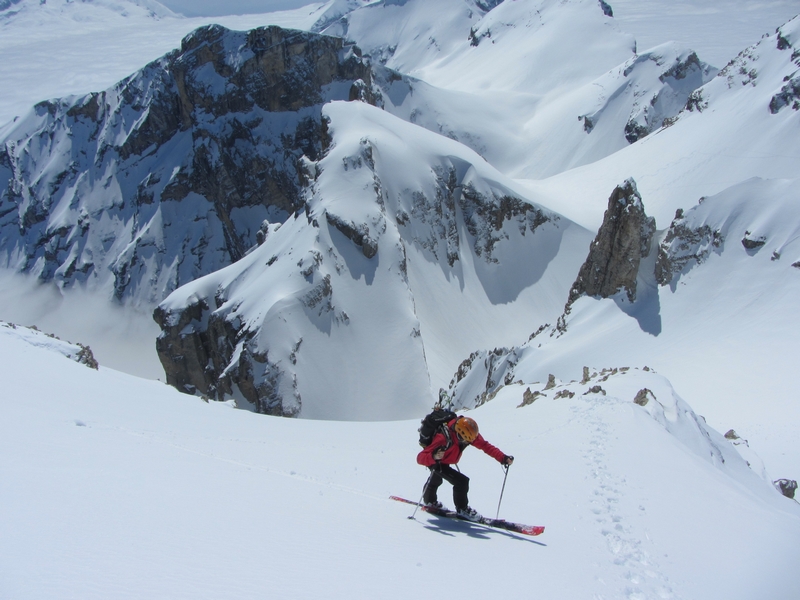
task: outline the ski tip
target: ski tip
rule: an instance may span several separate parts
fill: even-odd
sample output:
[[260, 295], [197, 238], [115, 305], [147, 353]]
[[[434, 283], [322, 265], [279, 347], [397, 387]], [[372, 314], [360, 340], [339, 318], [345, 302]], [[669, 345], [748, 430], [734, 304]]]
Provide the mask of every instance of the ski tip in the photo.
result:
[[528, 528], [529, 530], [525, 532], [529, 535], [535, 535], [533, 536], [539, 535], [543, 533], [545, 529], [545, 527], [541, 526], [536, 526]]

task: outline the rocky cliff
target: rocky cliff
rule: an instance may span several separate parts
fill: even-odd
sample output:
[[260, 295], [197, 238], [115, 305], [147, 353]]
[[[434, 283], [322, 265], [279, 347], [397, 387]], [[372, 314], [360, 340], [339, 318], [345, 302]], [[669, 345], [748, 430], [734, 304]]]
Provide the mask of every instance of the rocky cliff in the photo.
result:
[[270, 27], [240, 33], [209, 25], [185, 37], [180, 49], [154, 62], [107, 91], [39, 104], [8, 133], [0, 150], [0, 263], [67, 287], [78, 282], [104, 288], [120, 300], [146, 304], [156, 302], [178, 286], [237, 260], [254, 244], [263, 222], [280, 222], [302, 207], [301, 192], [305, 175], [300, 167], [302, 157], [314, 160], [322, 155], [327, 137], [320, 111], [322, 104], [337, 99], [373, 100], [371, 69], [356, 47], [346, 45], [340, 38]]

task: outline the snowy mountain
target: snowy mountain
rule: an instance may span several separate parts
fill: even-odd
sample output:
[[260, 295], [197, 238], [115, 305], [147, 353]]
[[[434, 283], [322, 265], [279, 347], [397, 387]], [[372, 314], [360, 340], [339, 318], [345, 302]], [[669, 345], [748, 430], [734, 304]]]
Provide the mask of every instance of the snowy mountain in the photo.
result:
[[[8, 129], [3, 160], [7, 188], [0, 199], [4, 203], [3, 244], [8, 266], [67, 287], [80, 283], [138, 307], [154, 303], [179, 286], [238, 260], [276, 225], [298, 211], [313, 214], [315, 194], [325, 205], [336, 199], [327, 192], [341, 183], [310, 184], [328, 147], [338, 143], [318, 114], [320, 105], [331, 100], [357, 98], [378, 105], [397, 118], [384, 124], [410, 143], [419, 125], [472, 147], [505, 171], [517, 171], [545, 151], [560, 161], [537, 169], [547, 170], [609, 154], [669, 118], [712, 72], [691, 53], [665, 48], [627, 60], [598, 84], [590, 74], [630, 55], [631, 39], [616, 30], [598, 3], [577, 1], [562, 9], [552, 3], [487, 6], [456, 1], [438, 5], [448, 18], [431, 23], [423, 2], [384, 5], [334, 2], [317, 20], [316, 29], [346, 29], [381, 62], [425, 75], [440, 87], [365, 61], [355, 46], [332, 71], [332, 55], [319, 54], [314, 42], [338, 52], [337, 39], [270, 29], [245, 35], [212, 26], [186, 37], [181, 47], [106, 92], [42, 104]], [[422, 314], [421, 326], [409, 325], [432, 351], [417, 355], [412, 391], [392, 384], [378, 406], [404, 411], [409, 393], [423, 404], [473, 349], [521, 338], [505, 334], [524, 316], [531, 323], [553, 319], [555, 303], [530, 300], [534, 293], [549, 299], [565, 295], [563, 273], [540, 290], [528, 289], [519, 303], [519, 292], [542, 277], [556, 250], [544, 242], [507, 251], [508, 259], [490, 255], [496, 241], [506, 238], [501, 220], [530, 212], [526, 195], [476, 191], [463, 172], [435, 152], [415, 177], [439, 178], [435, 187], [375, 174], [383, 188], [363, 214], [333, 222], [372, 258], [379, 248], [367, 222], [388, 198], [407, 197], [389, 216], [390, 221], [414, 220], [404, 241], [430, 250], [438, 262], [437, 245], [444, 244], [449, 269], [459, 257], [459, 227], [474, 239], [474, 253], [502, 266], [475, 298], [457, 288], [453, 296], [462, 309], [443, 320], [433, 298], [419, 307], [398, 307], [397, 315]], [[277, 353], [284, 368], [264, 358], [267, 344], [253, 350], [258, 369], [241, 353], [242, 333], [258, 334], [250, 315], [207, 341], [181, 340], [168, 332], [158, 348], [170, 382], [217, 397], [233, 392], [268, 413], [299, 414], [296, 374], [287, 375], [294, 350]], [[494, 316], [455, 343], [450, 333], [454, 325], [488, 307]], [[516, 110], [476, 128], [477, 114], [495, 110], [499, 92], [515, 97]], [[487, 81], [469, 74], [490, 63], [505, 68], [497, 90], [482, 94]], [[442, 212], [444, 204], [462, 202], [463, 215], [448, 214], [422, 238], [414, 229]], [[390, 60], [385, 46], [376, 47], [368, 23], [408, 25], [377, 37], [392, 44]], [[325, 344], [309, 343], [308, 322], [278, 345], [292, 348], [302, 340], [326, 356]], [[512, 261], [535, 251], [541, 262], [522, 277], [515, 275]], [[528, 124], [525, 136], [499, 135], [518, 127], [532, 109], [544, 125]], [[327, 404], [344, 407], [359, 385], [340, 389]], [[541, 142], [570, 127], [571, 136], [561, 136], [560, 152]], [[420, 29], [438, 42], [419, 54]], [[385, 351], [354, 352], [382, 358], [397, 349], [386, 339]], [[576, 250], [571, 244], [561, 250], [567, 265], [574, 265]], [[225, 300], [201, 300], [212, 312], [231, 299], [220, 291]], [[375, 348], [374, 336], [360, 335], [356, 347]], [[184, 322], [174, 315], [158, 319], [165, 328]], [[426, 277], [411, 273], [415, 288], [430, 287]], [[529, 217], [531, 229], [556, 217]], [[426, 292], [416, 289], [409, 295], [413, 306]], [[197, 335], [206, 335], [207, 319], [201, 315]], [[255, 312], [261, 316], [272, 310], [267, 299]], [[270, 278], [286, 279], [284, 269], [273, 269]], [[440, 143], [429, 135], [418, 150]], [[308, 278], [306, 265], [296, 265], [295, 274]], [[565, 105], [555, 117], [547, 106]], [[233, 389], [231, 376], [248, 390]], [[273, 382], [256, 394], [264, 377]], [[532, 73], [553, 73], [560, 77], [547, 79]], [[442, 151], [462, 156], [467, 148]], [[646, 107], [639, 106], [642, 95], [652, 99]], [[394, 257], [389, 264], [405, 265], [405, 259]], [[381, 380], [382, 369], [366, 369]], [[372, 404], [358, 392], [358, 404]], [[395, 298], [390, 286], [380, 293]], [[316, 73], [300, 88], [310, 69]], [[362, 414], [385, 415], [376, 408]], [[232, 317], [222, 309], [222, 323]], [[386, 142], [376, 139], [378, 153]], [[515, 149], [512, 139], [525, 138]], [[281, 377], [294, 383], [278, 385]]]
[[597, 2], [590, 0], [568, 2], [504, 2], [485, 15], [481, 3], [448, 0], [436, 4], [436, 19], [430, 19], [430, 7], [424, 2], [412, 0], [387, 6], [379, 2], [349, 14], [324, 31], [350, 38], [370, 57], [428, 84], [414, 86], [414, 94], [401, 94], [402, 105], [388, 109], [398, 116], [467, 144], [504, 172], [522, 177], [543, 177], [603, 158], [661, 126], [663, 120], [672, 118], [684, 107], [690, 94], [717, 73], [689, 50], [670, 43], [637, 56], [635, 40], [619, 30]]
[[[587, 244], [589, 233], [519, 195], [512, 183], [466, 147], [362, 103], [333, 103], [323, 108], [332, 144], [325, 157], [309, 168], [315, 175], [304, 212], [267, 231], [262, 245], [237, 263], [175, 291], [155, 313], [164, 331], [158, 349], [171, 383], [221, 399], [231, 394], [244, 398], [262, 412], [331, 418], [366, 419], [417, 414], [429, 405], [432, 385], [444, 384], [464, 354], [477, 343], [518, 335], [519, 326], [547, 317], [560, 307], [542, 299], [557, 296], [563, 273], [573, 271], [575, 255], [566, 249]], [[470, 323], [470, 331], [452, 335], [459, 323]]]
[[[546, 598], [793, 598], [800, 514], [794, 495], [800, 460], [795, 437], [800, 419], [793, 365], [800, 337], [800, 196], [797, 171], [800, 109], [800, 17], [785, 21], [786, 3], [669, 3], [661, 22], [730, 58], [710, 66], [702, 48], [660, 40], [653, 48], [639, 45], [626, 27], [659, 4], [581, 0], [331, 0], [282, 13], [187, 19], [149, 0], [0, 0], [0, 221], [0, 315], [38, 312], [39, 327], [84, 345], [0, 321], [0, 475], [0, 598], [182, 598], [506, 596], [529, 590]], [[547, 527], [534, 539], [426, 514], [387, 499], [392, 493], [417, 501], [428, 471], [414, 467], [418, 421], [438, 398], [477, 419], [485, 439], [517, 457], [506, 478], [493, 460], [472, 448], [460, 465], [471, 479], [470, 503], [484, 514]], [[112, 371], [95, 339], [117, 343], [115, 368], [131, 371], [142, 338], [171, 386]], [[774, 14], [770, 32], [724, 54], [738, 18], [760, 23]], [[145, 312], [151, 330], [133, 331], [136, 311]], [[637, 5], [633, 21], [616, 18]], [[439, 499], [452, 506], [447, 485]]]
[[[257, 39], [215, 28], [202, 30], [185, 39], [180, 51], [164, 57], [105, 92], [44, 104], [6, 130], [3, 179], [12, 183], [0, 199], [6, 219], [3, 248], [9, 267], [68, 286], [89, 279], [96, 288], [137, 305], [157, 302], [176, 287], [236, 260], [253, 244], [261, 221], [280, 222], [301, 206], [301, 182], [295, 164], [301, 155], [316, 161], [323, 144], [317, 107], [326, 101], [353, 97], [347, 86], [365, 80], [365, 100], [379, 104], [397, 116], [466, 143], [504, 171], [530, 170], [533, 158], [538, 172], [556, 171], [607, 155], [670, 119], [711, 73], [694, 54], [667, 48], [628, 61], [597, 82], [584, 75], [629, 53], [630, 40], [612, 29], [606, 34], [606, 16], [595, 3], [577, 2], [566, 11], [545, 1], [534, 24], [532, 7], [520, 2], [511, 13], [501, 4], [469, 28], [479, 36], [494, 36], [491, 43], [467, 42], [467, 27], [482, 10], [454, 0], [439, 6], [454, 14], [455, 26], [447, 20], [426, 26], [426, 4], [413, 2], [393, 6], [334, 4], [317, 20], [318, 28], [345, 9], [352, 11], [325, 30], [344, 27], [351, 36], [371, 22], [394, 24], [405, 21], [448, 42], [446, 46], [450, 73], [488, 72], [481, 65], [505, 65], [505, 76], [491, 96], [464, 91], [466, 83], [480, 91], [487, 83], [474, 76], [443, 89], [379, 68], [384, 94], [371, 89], [373, 74], [364, 62], [360, 70], [312, 77], [309, 86], [298, 87], [305, 69], [330, 70], [330, 58], [314, 56], [315, 48], [306, 48], [285, 76], [261, 54]], [[390, 63], [416, 74], [443, 60], [441, 49], [402, 60], [420, 34], [415, 29], [389, 40], [395, 54]], [[514, 95], [519, 113], [487, 120], [485, 127], [475, 127], [479, 114], [492, 109], [500, 92]], [[367, 34], [358, 36], [374, 58], [384, 52]], [[578, 32], [597, 30], [597, 39], [577, 43]], [[282, 52], [301, 52], [286, 33]], [[560, 79], [552, 81], [531, 74], [556, 71]], [[543, 141], [561, 135], [559, 152]], [[525, 121], [523, 137], [509, 133]], [[532, 103], [529, 98], [545, 95], [554, 100]], [[333, 89], [332, 79], [352, 82]], [[550, 162], [536, 160], [542, 152], [550, 155]], [[280, 98], [286, 92], [298, 95], [290, 100]], [[531, 121], [521, 113], [543, 115]], [[521, 46], [522, 34], [534, 41]], [[564, 52], [564, 44], [581, 52]], [[205, 218], [206, 226], [190, 225]], [[429, 77], [439, 84], [443, 75]], [[561, 105], [554, 116], [552, 104]], [[280, 87], [272, 80], [283, 77]]]
[[[534, 333], [570, 321], [564, 309], [611, 191], [630, 179], [636, 184], [644, 215], [656, 219], [632, 282], [623, 285], [638, 301], [622, 308], [660, 348], [667, 335], [686, 336], [684, 323], [670, 324], [659, 311], [668, 284], [672, 298], [689, 297], [676, 278], [723, 246], [720, 224], [691, 223], [697, 199], [735, 190], [757, 176], [767, 196], [794, 175], [796, 18], [742, 53], [718, 74], [690, 51], [669, 43], [640, 54], [601, 4], [592, 1], [484, 3], [450, 0], [437, 4], [435, 20], [429, 4], [412, 0], [394, 3], [333, 2], [307, 12], [309, 27], [341, 38], [269, 28], [246, 34], [208, 26], [187, 37], [181, 47], [104, 92], [45, 103], [4, 129], [3, 245], [7, 266], [65, 286], [84, 285], [117, 299], [147, 308], [184, 284], [157, 312], [163, 331], [158, 347], [169, 380], [183, 389], [217, 398], [236, 397], [242, 405], [277, 414], [375, 419], [418, 414], [453, 378], [463, 360], [478, 351], [522, 345]], [[262, 58], [277, 50], [258, 46], [266, 35], [282, 40], [278, 54], [296, 60], [297, 70], [278, 71], [279, 87]], [[772, 251], [780, 257], [791, 253], [791, 237], [771, 236], [753, 221], [731, 234], [752, 240], [783, 239]], [[693, 386], [700, 376], [695, 366], [669, 374]], [[746, 279], [758, 289], [769, 284], [761, 270]], [[757, 393], [739, 372], [729, 385]], [[628, 344], [640, 365], [648, 358], [637, 344]], [[580, 369], [586, 357], [574, 354], [569, 369]], [[709, 400], [710, 411], [720, 420], [729, 416]], [[787, 384], [780, 373], [772, 375], [777, 390]], [[352, 99], [367, 101], [368, 105], [326, 103]], [[749, 421], [764, 427], [767, 422], [745, 411]], [[570, 312], [586, 302], [576, 297], [569, 302]], [[790, 270], [795, 260], [771, 261]], [[714, 337], [731, 335], [728, 322]]]
[[152, 304], [180, 285], [237, 260], [256, 242], [257, 233], [264, 220], [280, 221], [302, 206], [297, 162], [303, 155], [313, 160], [323, 151], [324, 133], [319, 113], [322, 103], [349, 97], [356, 81], [370, 81], [369, 67], [337, 38], [274, 28], [236, 34], [220, 27], [208, 27], [184, 39], [181, 49], [151, 64], [106, 92], [40, 104], [25, 118], [13, 124], [0, 158], [3, 247], [7, 266], [68, 287], [78, 282], [136, 304]]

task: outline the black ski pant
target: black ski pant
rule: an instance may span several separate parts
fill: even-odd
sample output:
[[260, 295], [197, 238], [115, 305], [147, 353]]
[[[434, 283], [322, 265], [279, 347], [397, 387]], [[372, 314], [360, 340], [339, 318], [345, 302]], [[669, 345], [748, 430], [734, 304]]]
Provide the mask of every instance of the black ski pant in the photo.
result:
[[453, 498], [456, 511], [468, 507], [469, 477], [454, 469], [448, 465], [440, 464], [430, 467], [431, 475], [423, 493], [423, 502], [428, 503], [437, 501], [437, 491], [443, 480], [447, 481], [453, 485]]

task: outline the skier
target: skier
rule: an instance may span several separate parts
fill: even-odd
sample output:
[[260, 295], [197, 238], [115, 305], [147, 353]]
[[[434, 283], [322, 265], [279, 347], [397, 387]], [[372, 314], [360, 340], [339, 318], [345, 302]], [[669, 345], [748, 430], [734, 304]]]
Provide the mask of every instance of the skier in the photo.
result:
[[478, 521], [482, 518], [468, 503], [469, 478], [449, 465], [458, 464], [465, 447], [473, 445], [504, 465], [511, 465], [514, 459], [486, 441], [479, 433], [477, 422], [468, 417], [460, 416], [448, 422], [433, 438], [430, 444], [417, 455], [418, 464], [428, 467], [431, 473], [423, 493], [423, 502], [427, 505], [442, 509], [442, 505], [437, 499], [437, 490], [444, 479], [453, 485], [453, 497], [456, 510], [460, 517], [473, 521]]

